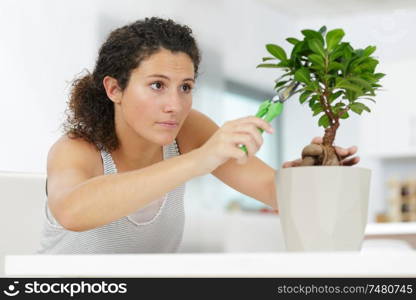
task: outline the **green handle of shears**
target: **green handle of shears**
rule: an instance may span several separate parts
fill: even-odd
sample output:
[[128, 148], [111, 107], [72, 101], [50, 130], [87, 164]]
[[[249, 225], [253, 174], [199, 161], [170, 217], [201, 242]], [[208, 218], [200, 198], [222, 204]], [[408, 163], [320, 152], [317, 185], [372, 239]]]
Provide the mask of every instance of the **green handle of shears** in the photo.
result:
[[[263, 118], [266, 121], [270, 123], [273, 119], [280, 115], [283, 109], [283, 105], [281, 102], [277, 102], [273, 103], [269, 100], [265, 100], [260, 106], [255, 116], [259, 118]], [[239, 147], [242, 149], [247, 155], [248, 153], [247, 149], [245, 145], [243, 145]], [[260, 133], [263, 133], [263, 129], [259, 128]]]

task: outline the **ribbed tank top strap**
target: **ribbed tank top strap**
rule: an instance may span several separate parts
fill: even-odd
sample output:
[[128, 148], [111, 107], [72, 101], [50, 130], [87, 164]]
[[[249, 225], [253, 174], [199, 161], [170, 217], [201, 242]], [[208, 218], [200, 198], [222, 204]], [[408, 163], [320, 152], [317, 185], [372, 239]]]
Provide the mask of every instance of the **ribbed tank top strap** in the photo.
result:
[[172, 158], [173, 157], [178, 156], [181, 154], [177, 143], [175, 139], [172, 143], [164, 147], [164, 159]]
[[118, 172], [116, 166], [110, 153], [104, 150], [101, 150], [101, 155], [103, 163], [104, 173], [105, 174], [114, 174]]

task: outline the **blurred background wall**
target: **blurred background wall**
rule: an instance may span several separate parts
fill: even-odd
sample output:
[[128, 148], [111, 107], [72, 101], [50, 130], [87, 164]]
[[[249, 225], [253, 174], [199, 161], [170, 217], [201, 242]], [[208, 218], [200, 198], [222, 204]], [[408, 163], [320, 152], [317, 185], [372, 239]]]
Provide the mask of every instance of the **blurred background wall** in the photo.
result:
[[[56, 0], [1, 0], [0, 5], [0, 80], [1, 88], [0, 103], [0, 171], [31, 172], [45, 173], [48, 149], [60, 135], [71, 81], [85, 69], [92, 70], [99, 47], [112, 29], [147, 16], [171, 18], [192, 28], [202, 50], [201, 73], [194, 96], [194, 107], [209, 115], [220, 125], [227, 120], [253, 114], [262, 100], [273, 95], [273, 80], [279, 76], [279, 70], [255, 68], [266, 53], [265, 44], [272, 43], [289, 46], [284, 39], [289, 36], [300, 37], [300, 30], [305, 28], [318, 29], [324, 24], [330, 29], [342, 27], [346, 33], [346, 38], [354, 47], [377, 46], [375, 54], [380, 60], [379, 71], [388, 74], [383, 81], [384, 89], [376, 98], [378, 103], [371, 105], [372, 112], [343, 121], [335, 143], [341, 146], [357, 145], [362, 159], [359, 166], [372, 168], [373, 172], [369, 215], [370, 221], [375, 221], [378, 215], [388, 209], [388, 181], [409, 179], [416, 175], [416, 102], [412, 91], [413, 75], [416, 65], [416, 43], [412, 29], [416, 24], [416, 2], [409, 0], [351, 0], [342, 2], [327, 0], [294, 0], [290, 1], [268, 0], [199, 0], [153, 1], [117, 0], [74, 0], [70, 1]], [[277, 129], [275, 135], [266, 137], [265, 143], [258, 156], [275, 168], [280, 168], [283, 161], [299, 158], [301, 150], [312, 138], [323, 134], [308, 106], [301, 106], [294, 97], [285, 106], [284, 114], [272, 125]], [[261, 204], [230, 189], [211, 175], [191, 180], [187, 185], [186, 206], [187, 211], [208, 211], [222, 213], [236, 205], [247, 210], [258, 211], [264, 208]]]

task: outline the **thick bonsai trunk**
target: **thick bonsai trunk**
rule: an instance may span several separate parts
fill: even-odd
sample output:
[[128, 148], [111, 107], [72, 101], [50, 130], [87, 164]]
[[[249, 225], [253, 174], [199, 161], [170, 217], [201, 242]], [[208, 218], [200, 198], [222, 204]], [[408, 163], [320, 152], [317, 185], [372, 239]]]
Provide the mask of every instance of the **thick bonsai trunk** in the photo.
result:
[[340, 123], [336, 123], [330, 127], [325, 129], [325, 134], [323, 138], [323, 145], [328, 146], [332, 146], [335, 139], [337, 128], [338, 130], [339, 124]]
[[302, 166], [321, 166], [319, 165], [328, 166], [337, 166], [341, 165], [340, 160], [333, 145], [334, 139], [335, 141], [336, 132], [339, 126], [339, 122], [338, 121], [329, 127], [330, 128], [325, 129], [325, 134], [323, 139], [323, 143], [319, 145], [317, 144], [312, 144], [308, 145], [303, 149], [302, 154]]

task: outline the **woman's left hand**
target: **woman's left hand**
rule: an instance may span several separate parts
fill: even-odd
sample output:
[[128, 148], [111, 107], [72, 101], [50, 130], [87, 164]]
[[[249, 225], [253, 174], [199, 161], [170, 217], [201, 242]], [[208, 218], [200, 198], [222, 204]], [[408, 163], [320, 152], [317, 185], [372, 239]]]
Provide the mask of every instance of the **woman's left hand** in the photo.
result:
[[[336, 151], [338, 155], [341, 159], [341, 165], [346, 166], [352, 166], [358, 163], [360, 160], [359, 156], [351, 157], [353, 155], [357, 153], [358, 147], [354, 146], [348, 148], [344, 148], [336, 146], [335, 147]], [[282, 166], [283, 168], [294, 167], [300, 166], [302, 159], [296, 159], [298, 160], [284, 162]], [[322, 144], [324, 138], [320, 137], [316, 137], [312, 139], [311, 143], [318, 144]]]

